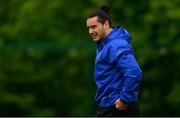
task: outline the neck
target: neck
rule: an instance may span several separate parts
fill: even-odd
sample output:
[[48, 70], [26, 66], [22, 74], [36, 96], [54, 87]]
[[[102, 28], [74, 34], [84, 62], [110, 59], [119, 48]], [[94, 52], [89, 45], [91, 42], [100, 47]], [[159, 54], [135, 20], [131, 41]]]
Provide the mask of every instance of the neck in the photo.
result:
[[106, 36], [104, 37], [106, 37], [110, 34], [113, 29], [112, 28], [108, 28], [106, 31]]

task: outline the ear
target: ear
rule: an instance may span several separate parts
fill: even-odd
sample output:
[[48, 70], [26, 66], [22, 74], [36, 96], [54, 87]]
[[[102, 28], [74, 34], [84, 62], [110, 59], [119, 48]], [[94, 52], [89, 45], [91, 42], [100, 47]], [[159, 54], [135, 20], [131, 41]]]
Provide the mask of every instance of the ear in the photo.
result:
[[107, 28], [109, 28], [109, 22], [106, 20], [104, 23], [104, 27]]

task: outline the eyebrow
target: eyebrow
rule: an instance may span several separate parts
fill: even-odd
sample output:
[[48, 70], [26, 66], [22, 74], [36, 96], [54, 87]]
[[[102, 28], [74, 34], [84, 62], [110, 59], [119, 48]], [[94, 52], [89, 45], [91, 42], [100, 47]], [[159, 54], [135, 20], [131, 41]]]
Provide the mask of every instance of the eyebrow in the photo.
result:
[[87, 26], [87, 28], [91, 28], [97, 26], [95, 25], [90, 25], [92, 26]]

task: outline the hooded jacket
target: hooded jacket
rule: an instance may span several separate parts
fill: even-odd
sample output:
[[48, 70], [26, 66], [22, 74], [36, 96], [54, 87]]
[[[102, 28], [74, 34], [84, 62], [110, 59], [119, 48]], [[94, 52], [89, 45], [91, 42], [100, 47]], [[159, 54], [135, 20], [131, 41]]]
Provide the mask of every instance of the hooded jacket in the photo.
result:
[[142, 75], [142, 72], [134, 56], [133, 50], [130, 44], [131, 38], [130, 34], [124, 29], [120, 27], [114, 27], [107, 37], [101, 40], [97, 43], [96, 58], [95, 63], [94, 78], [97, 86], [96, 99], [98, 106], [103, 107], [108, 107], [113, 106], [115, 105], [115, 101], [119, 98], [123, 103], [128, 104], [135, 102], [138, 100], [138, 89]]

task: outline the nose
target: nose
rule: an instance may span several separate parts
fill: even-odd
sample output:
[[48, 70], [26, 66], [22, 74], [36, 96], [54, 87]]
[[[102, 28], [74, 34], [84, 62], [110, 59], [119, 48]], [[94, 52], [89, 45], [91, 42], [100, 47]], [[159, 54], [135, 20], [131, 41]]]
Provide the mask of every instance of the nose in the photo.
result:
[[93, 33], [93, 29], [91, 28], [89, 28], [89, 34], [92, 34]]

